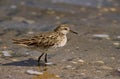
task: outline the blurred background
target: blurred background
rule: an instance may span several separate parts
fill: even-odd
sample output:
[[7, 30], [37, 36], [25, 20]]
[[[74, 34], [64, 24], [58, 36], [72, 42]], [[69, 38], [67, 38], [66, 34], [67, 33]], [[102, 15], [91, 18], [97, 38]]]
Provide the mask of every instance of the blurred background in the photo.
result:
[[[50, 79], [50, 78], [52, 74], [52, 79], [120, 79], [120, 0], [0, 0], [0, 78], [3, 79], [42, 79]], [[73, 25], [71, 27], [74, 31], [78, 32], [78, 35], [70, 34], [68, 34], [68, 37], [69, 41], [65, 47], [58, 50], [53, 50], [49, 56], [48, 60], [56, 64], [52, 66], [48, 66], [48, 70], [44, 73], [37, 67], [36, 68], [37, 61], [37, 57], [42, 53], [38, 51], [32, 51], [12, 44], [12, 39], [15, 38], [24, 37], [28, 36], [37, 32], [46, 31], [54, 29], [57, 25], [63, 23], [65, 23]], [[39, 76], [35, 77], [28, 72], [28, 70], [37, 71], [37, 72], [41, 72], [44, 74]]]

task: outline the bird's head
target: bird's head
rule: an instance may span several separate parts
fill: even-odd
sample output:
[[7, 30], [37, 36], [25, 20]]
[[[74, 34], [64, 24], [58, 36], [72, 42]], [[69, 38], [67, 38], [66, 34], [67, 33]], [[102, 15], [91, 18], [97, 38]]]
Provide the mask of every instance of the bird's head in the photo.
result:
[[70, 32], [77, 34], [77, 33], [71, 30], [68, 24], [61, 24], [55, 29], [53, 30], [56, 32], [60, 32], [58, 33], [66, 34]]

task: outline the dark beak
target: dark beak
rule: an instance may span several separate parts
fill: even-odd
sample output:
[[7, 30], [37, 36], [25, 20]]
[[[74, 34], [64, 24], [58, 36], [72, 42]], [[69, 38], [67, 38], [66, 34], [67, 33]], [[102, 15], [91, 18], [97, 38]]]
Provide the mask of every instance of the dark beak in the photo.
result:
[[69, 31], [75, 34], [79, 34], [78, 33], [71, 30]]

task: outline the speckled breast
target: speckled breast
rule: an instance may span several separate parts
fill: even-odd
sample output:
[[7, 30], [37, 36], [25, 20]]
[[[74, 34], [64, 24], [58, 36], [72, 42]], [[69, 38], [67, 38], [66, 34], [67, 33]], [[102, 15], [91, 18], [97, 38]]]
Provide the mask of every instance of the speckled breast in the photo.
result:
[[67, 40], [67, 37], [65, 36], [61, 37], [63, 38], [58, 38], [59, 41], [52, 47], [56, 47], [54, 48], [58, 47], [62, 47], [66, 44]]

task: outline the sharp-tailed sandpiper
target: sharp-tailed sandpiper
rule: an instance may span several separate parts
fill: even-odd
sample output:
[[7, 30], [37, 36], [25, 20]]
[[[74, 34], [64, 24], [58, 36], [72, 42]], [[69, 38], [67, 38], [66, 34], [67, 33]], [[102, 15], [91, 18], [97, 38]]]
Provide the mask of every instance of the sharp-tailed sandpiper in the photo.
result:
[[47, 62], [47, 53], [46, 53], [49, 48], [55, 48], [62, 47], [66, 44], [67, 40], [67, 36], [66, 35], [70, 32], [77, 34], [77, 33], [71, 30], [68, 24], [60, 24], [59, 26], [52, 31], [47, 32], [43, 32], [30, 37], [31, 38], [25, 38], [17, 39], [13, 39], [13, 43], [23, 46], [30, 48], [38, 48], [39, 50], [39, 48], [44, 50], [44, 51], [38, 58], [38, 65], [40, 62], [41, 58], [45, 53], [45, 59], [44, 60], [46, 64]]

